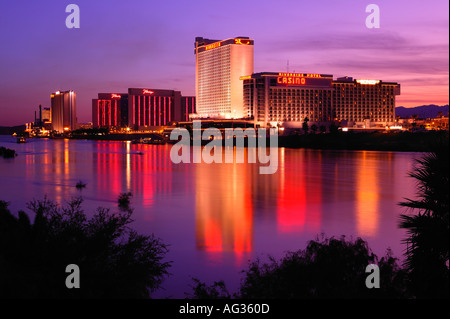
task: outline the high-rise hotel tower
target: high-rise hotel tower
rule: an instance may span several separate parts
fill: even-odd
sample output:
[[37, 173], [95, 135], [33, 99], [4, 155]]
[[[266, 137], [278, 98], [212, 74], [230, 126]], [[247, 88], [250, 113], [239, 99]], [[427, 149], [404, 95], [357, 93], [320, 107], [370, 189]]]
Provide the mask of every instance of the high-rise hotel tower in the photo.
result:
[[77, 130], [76, 103], [76, 93], [71, 90], [69, 91], [57, 91], [51, 94], [51, 119], [52, 125], [54, 130], [60, 133], [67, 131]]
[[246, 115], [244, 111], [243, 90], [243, 84], [240, 77], [253, 73], [253, 59], [254, 53], [253, 49], [254, 41], [246, 37], [239, 37], [222, 40], [214, 40], [197, 37], [195, 41], [196, 71], [196, 112], [199, 117], [208, 118], [242, 118]]

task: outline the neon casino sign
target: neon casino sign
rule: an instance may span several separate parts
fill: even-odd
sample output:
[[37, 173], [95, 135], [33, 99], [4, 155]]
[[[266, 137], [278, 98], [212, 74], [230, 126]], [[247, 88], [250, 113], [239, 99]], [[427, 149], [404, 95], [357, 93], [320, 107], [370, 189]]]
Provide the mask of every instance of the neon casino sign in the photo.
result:
[[277, 82], [278, 84], [293, 85], [303, 85], [307, 82], [306, 81], [304, 77], [279, 77], [277, 78]]
[[143, 89], [142, 94], [153, 94], [154, 92], [150, 90], [146, 89]]
[[221, 42], [215, 42], [215, 43], [207, 45], [205, 48], [205, 50], [208, 50], [216, 48], [221, 46]]
[[251, 40], [247, 39], [243, 39], [239, 38], [238, 39], [234, 39], [236, 45], [237, 44], [243, 45], [247, 45], [251, 44]]
[[121, 98], [121, 95], [117, 94], [111, 94], [111, 99], [117, 98]]
[[307, 83], [306, 78], [317, 78], [315, 79], [324, 78], [325, 77], [320, 74], [314, 74], [292, 73], [278, 73], [277, 82], [279, 84], [288, 86], [289, 85], [306, 85]]

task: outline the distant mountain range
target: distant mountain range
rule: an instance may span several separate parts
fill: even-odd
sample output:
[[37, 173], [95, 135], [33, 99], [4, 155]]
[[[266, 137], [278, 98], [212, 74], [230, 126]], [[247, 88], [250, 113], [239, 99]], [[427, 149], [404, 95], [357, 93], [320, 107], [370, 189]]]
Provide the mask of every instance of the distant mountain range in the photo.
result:
[[404, 107], [400, 106], [395, 108], [395, 112], [396, 116], [400, 116], [402, 118], [411, 118], [412, 115], [416, 115], [420, 118], [434, 118], [439, 115], [439, 112], [442, 112], [442, 115], [447, 116], [449, 115], [449, 105], [440, 106], [431, 104], [432, 105], [425, 105], [409, 108]]
[[14, 133], [19, 133], [25, 130], [25, 125], [21, 125], [17, 126], [9, 127], [4, 126], [0, 126], [0, 135], [11, 135]]

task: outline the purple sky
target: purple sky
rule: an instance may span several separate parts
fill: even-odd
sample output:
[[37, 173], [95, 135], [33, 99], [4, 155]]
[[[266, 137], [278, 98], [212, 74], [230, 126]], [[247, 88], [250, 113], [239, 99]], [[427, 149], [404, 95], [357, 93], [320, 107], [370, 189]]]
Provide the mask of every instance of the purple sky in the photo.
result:
[[[218, 1], [214, 0], [116, 1], [109, 0], [31, 1], [0, 1], [0, 125], [18, 125], [34, 120], [34, 113], [40, 103], [47, 108], [50, 104], [50, 93], [59, 90], [75, 90], [77, 94], [77, 114], [79, 122], [91, 122], [91, 101], [100, 92], [125, 92], [130, 87], [141, 87], [180, 90], [183, 95], [194, 95], [195, 79], [194, 38], [200, 36], [215, 39], [224, 39], [236, 36], [249, 36], [255, 40], [255, 72], [286, 72], [288, 59], [290, 72], [333, 74], [334, 78], [347, 75], [362, 79], [377, 79], [400, 82], [402, 94], [397, 99], [397, 106], [409, 107], [426, 104], [449, 104], [449, 5], [447, 0], [425, 1], [371, 0], [321, 1], [279, 0], [236, 0]], [[69, 29], [65, 27], [66, 5], [74, 3], [80, 7], [80, 29]], [[368, 29], [364, 23], [368, 14], [364, 9], [373, 2], [380, 7], [380, 29]]]

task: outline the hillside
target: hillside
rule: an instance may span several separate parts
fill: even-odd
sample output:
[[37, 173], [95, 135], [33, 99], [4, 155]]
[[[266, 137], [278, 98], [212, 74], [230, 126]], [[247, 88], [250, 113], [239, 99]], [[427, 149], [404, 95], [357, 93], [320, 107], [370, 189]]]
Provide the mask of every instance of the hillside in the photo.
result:
[[402, 118], [409, 118], [415, 114], [420, 118], [435, 118], [440, 113], [438, 112], [442, 112], [444, 116], [448, 116], [449, 112], [449, 105], [440, 106], [431, 104], [432, 105], [424, 105], [411, 108], [407, 108], [400, 106], [395, 109], [396, 116], [400, 116]]
[[20, 125], [18, 126], [8, 127], [4, 126], [0, 126], [0, 135], [11, 135], [14, 133], [19, 133], [24, 131], [25, 129], [25, 125]]

